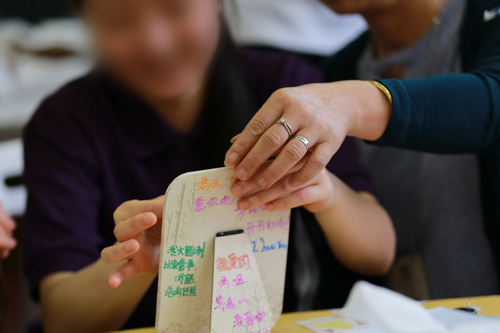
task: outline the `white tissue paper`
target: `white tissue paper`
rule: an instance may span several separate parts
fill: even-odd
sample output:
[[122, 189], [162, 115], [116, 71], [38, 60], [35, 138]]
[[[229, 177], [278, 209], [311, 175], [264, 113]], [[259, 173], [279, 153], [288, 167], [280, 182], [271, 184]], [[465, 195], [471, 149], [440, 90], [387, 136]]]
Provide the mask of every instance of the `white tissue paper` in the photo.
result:
[[372, 285], [366, 282], [358, 282], [353, 288], [345, 307], [341, 312], [343, 316], [357, 319], [368, 324], [365, 328], [358, 330], [362, 332], [413, 333], [415, 332], [426, 333], [496, 333], [500, 332], [500, 322], [495, 320], [460, 311], [442, 308], [427, 310], [418, 302], [395, 292], [387, 289]]

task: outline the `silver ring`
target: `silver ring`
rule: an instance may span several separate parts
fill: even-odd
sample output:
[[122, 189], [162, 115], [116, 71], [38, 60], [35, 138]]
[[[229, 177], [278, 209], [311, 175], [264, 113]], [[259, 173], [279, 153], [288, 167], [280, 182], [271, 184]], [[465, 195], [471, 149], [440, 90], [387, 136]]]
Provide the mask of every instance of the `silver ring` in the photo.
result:
[[284, 126], [290, 137], [294, 134], [293, 133], [291, 126], [287, 123], [285, 118], [280, 118], [276, 123], [276, 124], [280, 124]]
[[307, 151], [308, 149], [309, 151], [310, 144], [309, 142], [305, 137], [301, 136], [297, 136], [293, 139], [295, 139], [301, 142], [305, 145]]

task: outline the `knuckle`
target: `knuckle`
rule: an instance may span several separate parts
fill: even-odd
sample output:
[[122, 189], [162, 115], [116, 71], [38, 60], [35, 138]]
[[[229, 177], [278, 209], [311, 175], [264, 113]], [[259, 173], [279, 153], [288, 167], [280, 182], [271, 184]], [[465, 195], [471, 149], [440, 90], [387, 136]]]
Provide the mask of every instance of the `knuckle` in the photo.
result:
[[250, 121], [251, 122], [247, 125], [247, 129], [251, 135], [255, 136], [259, 136], [263, 134], [261, 133], [264, 133], [267, 128], [267, 127], [266, 123], [262, 120], [258, 118], [254, 118], [254, 119]]
[[265, 147], [271, 149], [275, 150], [279, 148], [281, 146], [282, 142], [282, 138], [280, 134], [276, 131], [271, 131], [267, 133], [262, 137], [262, 142]]
[[[288, 161], [292, 161], [294, 162], [298, 161], [302, 158], [304, 154], [303, 149], [300, 145], [294, 142], [291, 142], [285, 149], [284, 151], [285, 157]], [[298, 141], [296, 140], [291, 140], [294, 141]]]
[[315, 158], [311, 158], [311, 173], [316, 173], [324, 168], [327, 164], [327, 162], [325, 158], [321, 157], [313, 157]]
[[274, 97], [275, 97], [279, 104], [285, 105], [289, 105], [290, 104], [293, 97], [291, 88], [281, 88], [274, 93]]

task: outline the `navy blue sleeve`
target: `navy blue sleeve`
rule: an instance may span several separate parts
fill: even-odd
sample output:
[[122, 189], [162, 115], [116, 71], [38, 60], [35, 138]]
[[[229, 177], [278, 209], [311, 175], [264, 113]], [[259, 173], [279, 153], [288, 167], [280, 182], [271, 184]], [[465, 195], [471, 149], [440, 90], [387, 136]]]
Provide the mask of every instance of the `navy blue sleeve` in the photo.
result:
[[[465, 73], [438, 76], [411, 80], [378, 80], [389, 89], [393, 97], [393, 108], [391, 118], [386, 132], [375, 144], [382, 146], [390, 146], [439, 153], [473, 153], [487, 155], [500, 149], [500, 17], [488, 22], [482, 22], [482, 11], [478, 11], [476, 22], [480, 32], [476, 35], [477, 41], [470, 40], [467, 47], [474, 48], [474, 55]], [[500, 5], [500, 1], [487, 1], [487, 10]]]

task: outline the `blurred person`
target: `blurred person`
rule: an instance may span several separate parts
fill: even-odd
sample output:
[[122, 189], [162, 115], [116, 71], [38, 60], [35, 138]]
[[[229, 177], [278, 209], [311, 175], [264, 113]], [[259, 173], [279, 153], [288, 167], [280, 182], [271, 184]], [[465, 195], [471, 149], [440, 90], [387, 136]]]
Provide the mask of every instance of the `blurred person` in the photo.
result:
[[[430, 287], [431, 297], [465, 296], [497, 293], [500, 256], [500, 1], [444, 0], [324, 0], [337, 13], [361, 13], [368, 23], [370, 30], [324, 64], [327, 81], [335, 82], [281, 90], [274, 94], [256, 115], [226, 155], [228, 163], [235, 166], [238, 176], [244, 180], [253, 179], [262, 190], [274, 185], [298, 161], [304, 158], [308, 161], [292, 177], [286, 176], [292, 190], [312, 177], [328, 162], [346, 136], [354, 136], [373, 142], [375, 146], [362, 145], [363, 162], [373, 171], [376, 190], [395, 223], [402, 252], [409, 250], [412, 237], [424, 257], [426, 272], [433, 283]], [[273, 123], [285, 117], [295, 134], [309, 139], [311, 149], [309, 153], [305, 148], [291, 159], [288, 133]], [[262, 173], [256, 172], [265, 160], [281, 151], [276, 159]], [[236, 195], [244, 194], [241, 183], [233, 188]], [[432, 153], [416, 153], [395, 148], [400, 148]], [[396, 147], [392, 149], [378, 148], [374, 146]], [[273, 145], [265, 144], [273, 137]]]
[[317, 60], [323, 57], [330, 56], [340, 50], [366, 30], [366, 23], [360, 15], [338, 15], [319, 1], [303, 0], [224, 0], [225, 8], [224, 13], [233, 37], [238, 44], [246, 46], [270, 48], [301, 54], [312, 60]]
[[14, 229], [16, 228], [16, 224], [14, 220], [9, 216], [2, 207], [0, 202], [0, 258], [5, 259], [9, 256], [10, 252], [16, 247], [17, 243], [13, 235]]
[[[26, 228], [25, 268], [34, 296], [40, 298], [46, 332], [93, 332], [150, 326], [154, 326], [156, 304], [163, 194], [170, 183], [182, 173], [221, 165], [231, 137], [241, 130], [257, 109], [276, 89], [320, 81], [321, 76], [318, 71], [293, 56], [269, 52], [234, 48], [220, 17], [220, 3], [215, 0], [85, 0], [74, 2], [92, 36], [98, 60], [97, 68], [89, 74], [66, 85], [43, 102], [25, 129], [25, 180], [28, 191], [28, 204], [25, 218]], [[315, 243], [321, 246], [321, 259], [313, 253], [305, 259], [308, 264], [315, 263], [332, 276], [319, 292], [324, 300], [343, 302], [353, 282], [362, 277], [383, 275], [391, 265], [395, 249], [395, 238], [390, 218], [371, 194], [369, 176], [358, 165], [354, 141], [347, 140], [338, 153], [338, 157], [312, 180], [267, 210], [278, 210], [303, 206], [293, 215], [284, 310], [293, 310], [300, 301], [295, 272], [306, 273], [304, 267], [295, 264], [295, 252], [303, 254], [305, 248], [294, 246], [294, 238], [307, 239], [307, 233], [294, 234], [294, 227], [300, 219], [306, 229], [315, 228]], [[279, 186], [259, 195], [270, 196], [288, 189]], [[297, 150], [305, 143], [296, 139]], [[250, 200], [245, 208], [253, 207]]]

